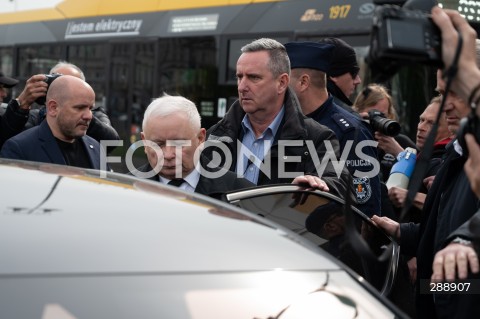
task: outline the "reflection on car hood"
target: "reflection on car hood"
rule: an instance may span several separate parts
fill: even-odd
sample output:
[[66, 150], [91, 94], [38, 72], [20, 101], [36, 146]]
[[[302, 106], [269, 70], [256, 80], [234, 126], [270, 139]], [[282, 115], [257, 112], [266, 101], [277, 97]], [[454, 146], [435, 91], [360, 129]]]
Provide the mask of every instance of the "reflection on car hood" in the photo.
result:
[[299, 249], [298, 244], [285, 236], [284, 230], [261, 224], [256, 216], [245, 214], [233, 207], [218, 205], [213, 201], [156, 183], [115, 175], [110, 179], [96, 177], [85, 170], [47, 164], [28, 164], [5, 165], [0, 165], [0, 191], [2, 199], [0, 203], [0, 252], [2, 259], [0, 274], [136, 272], [146, 271], [163, 272], [240, 271], [278, 268], [299, 270], [338, 269], [337, 265], [310, 249]]

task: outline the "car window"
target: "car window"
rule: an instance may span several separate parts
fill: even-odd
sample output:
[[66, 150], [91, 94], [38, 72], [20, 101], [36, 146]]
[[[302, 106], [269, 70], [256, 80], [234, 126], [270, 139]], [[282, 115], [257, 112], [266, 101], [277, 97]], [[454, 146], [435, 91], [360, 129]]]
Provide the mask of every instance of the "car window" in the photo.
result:
[[[385, 261], [372, 260], [357, 250], [348, 238], [347, 233], [355, 230], [348, 228], [342, 200], [330, 194], [321, 192], [313, 192], [287, 186], [287, 190], [280, 187], [262, 187], [246, 192], [238, 192], [230, 193], [227, 197], [231, 203], [283, 225], [299, 235], [311, 241], [363, 277], [382, 293], [387, 294], [391, 287], [395, 273], [398, 255], [398, 246], [386, 235], [371, 222], [369, 218], [353, 207], [346, 212], [352, 214], [355, 229], [369, 247], [371, 252], [378, 258], [384, 254], [388, 256]], [[391, 253], [385, 253], [390, 244], [395, 246]]]

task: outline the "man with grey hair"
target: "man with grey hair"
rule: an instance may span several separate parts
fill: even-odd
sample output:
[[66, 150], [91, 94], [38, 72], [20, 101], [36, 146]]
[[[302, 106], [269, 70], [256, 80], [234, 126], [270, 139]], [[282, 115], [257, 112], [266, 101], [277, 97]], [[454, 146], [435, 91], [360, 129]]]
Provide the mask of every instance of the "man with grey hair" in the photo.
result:
[[[102, 140], [119, 140], [120, 138], [117, 132], [113, 127], [108, 116], [103, 108], [99, 106], [95, 106], [92, 110], [93, 116], [92, 120], [87, 131], [87, 135], [93, 138], [99, 142]], [[84, 81], [86, 80], [84, 73], [79, 67], [71, 63], [64, 61], [60, 61], [50, 69], [50, 74], [58, 74], [74, 76]], [[35, 109], [31, 109], [28, 120], [25, 126], [26, 129], [39, 125], [45, 118], [46, 114], [46, 110], [45, 106]]]
[[232, 105], [223, 119], [209, 129], [207, 133], [208, 139], [204, 154], [216, 164], [223, 166], [258, 185], [281, 183], [290, 183], [296, 177], [296, 182], [308, 184], [318, 189], [331, 192], [342, 197], [351, 192], [351, 188], [347, 186], [348, 172], [345, 167], [338, 168], [338, 176], [331, 161], [339, 159], [339, 143], [332, 130], [303, 115], [296, 94], [289, 88], [290, 74], [290, 62], [285, 47], [277, 41], [269, 38], [261, 38], [241, 48], [242, 53], [237, 62], [236, 73], [239, 99]]
[[206, 129], [201, 127], [201, 117], [194, 103], [182, 96], [170, 96], [165, 94], [151, 102], [145, 112], [142, 127], [141, 137], [144, 143], [144, 148], [148, 161], [145, 165], [130, 173], [141, 178], [146, 178], [179, 187], [187, 191], [199, 193], [221, 199], [221, 194], [233, 190], [249, 187], [254, 185], [243, 178], [239, 178], [232, 172], [225, 170], [218, 172], [210, 172], [201, 153], [206, 134]]

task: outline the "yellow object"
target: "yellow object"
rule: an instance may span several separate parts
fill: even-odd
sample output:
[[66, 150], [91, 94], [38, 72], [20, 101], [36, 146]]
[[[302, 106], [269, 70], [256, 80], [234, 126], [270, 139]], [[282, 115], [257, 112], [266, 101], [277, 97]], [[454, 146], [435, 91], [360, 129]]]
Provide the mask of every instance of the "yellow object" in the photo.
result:
[[108, 15], [151, 12], [199, 8], [207, 7], [220, 6], [239, 5], [252, 3], [273, 2], [280, 2], [284, 0], [205, 0], [201, 1], [197, 0], [181, 0], [177, 1], [165, 0], [138, 0], [134, 1], [120, 0], [65, 0], [52, 9], [46, 9], [30, 10], [7, 13], [0, 14], [0, 24], [8, 24], [28, 22], [69, 19], [84, 17], [92, 17]]

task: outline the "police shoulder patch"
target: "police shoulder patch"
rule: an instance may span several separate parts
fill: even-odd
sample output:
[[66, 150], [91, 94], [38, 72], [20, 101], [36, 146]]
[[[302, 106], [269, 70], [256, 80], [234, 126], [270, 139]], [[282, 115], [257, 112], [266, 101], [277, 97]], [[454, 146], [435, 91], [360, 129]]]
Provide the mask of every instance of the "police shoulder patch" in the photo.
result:
[[349, 118], [343, 114], [339, 113], [336, 113], [332, 115], [332, 117], [333, 121], [339, 126], [342, 131], [347, 131], [355, 129], [355, 126]]
[[355, 189], [355, 193], [358, 205], [359, 204], [363, 204], [367, 202], [371, 197], [372, 195], [372, 191], [370, 183], [370, 179], [366, 177], [362, 177], [360, 178], [353, 178], [353, 184]]

